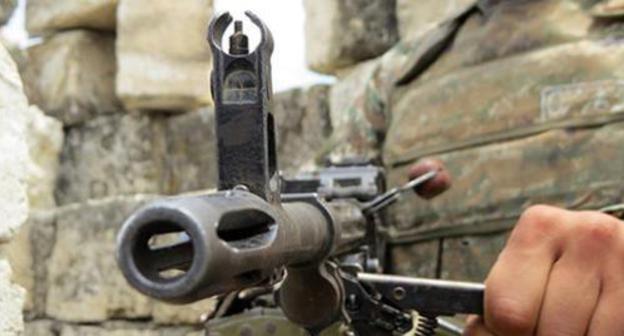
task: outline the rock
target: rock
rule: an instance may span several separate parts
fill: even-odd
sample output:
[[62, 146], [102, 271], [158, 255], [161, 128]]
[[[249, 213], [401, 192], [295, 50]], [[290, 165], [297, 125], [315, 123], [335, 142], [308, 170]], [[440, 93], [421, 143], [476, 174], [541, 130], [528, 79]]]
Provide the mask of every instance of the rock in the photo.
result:
[[120, 103], [115, 95], [115, 83], [116, 63], [114, 49], [115, 38], [113, 34], [101, 33], [83, 30], [78, 30], [55, 34], [40, 44], [28, 49], [29, 62], [24, 71], [24, 76], [30, 101], [42, 108], [44, 112], [59, 119], [66, 125], [73, 125], [85, 122], [99, 115], [118, 112], [122, 110]]
[[61, 159], [61, 166], [56, 193], [56, 199], [59, 205], [85, 201], [91, 199], [99, 199], [115, 195], [126, 195], [140, 193], [161, 193], [165, 176], [164, 158], [166, 157], [166, 136], [165, 118], [157, 116], [133, 113], [99, 117], [82, 125], [68, 129]]
[[165, 325], [202, 325], [206, 316], [215, 310], [217, 302], [213, 299], [207, 299], [186, 306], [172, 305], [158, 302], [154, 304], [152, 315], [155, 323]]
[[0, 25], [3, 25], [7, 23], [11, 17], [14, 11], [17, 6], [17, 0], [1, 0], [0, 3]]
[[0, 258], [0, 335], [17, 336], [23, 332], [22, 309], [25, 293], [24, 289], [13, 284], [11, 280], [11, 268], [8, 262], [4, 259]]
[[139, 193], [171, 194], [215, 188], [217, 180], [216, 146], [213, 109], [205, 108], [180, 115], [166, 116], [155, 114], [133, 113], [102, 116], [84, 124], [68, 129], [61, 159], [61, 167], [56, 192], [56, 199], [61, 205], [93, 199], [99, 199], [115, 195], [129, 195]]
[[508, 233], [500, 233], [496, 234], [483, 236], [472, 236], [457, 238], [444, 239], [444, 242], [441, 266], [442, 271], [441, 278], [451, 280], [481, 282], [485, 280], [507, 240]]
[[119, 197], [68, 206], [58, 209], [56, 223], [56, 241], [49, 259], [46, 264], [48, 271], [47, 286], [46, 315], [55, 319], [74, 322], [99, 322], [115, 319], [153, 319], [164, 324], [190, 323], [199, 324], [201, 315], [211, 313], [215, 302], [208, 300], [189, 306], [172, 307], [152, 300], [132, 289], [126, 282], [118, 268], [115, 259], [116, 235], [122, 223], [135, 208], [153, 197], [143, 196]]
[[329, 93], [330, 87], [326, 85], [317, 85], [306, 90], [296, 89], [276, 94], [273, 99], [273, 113], [275, 117], [277, 138], [278, 164], [280, 170], [291, 176], [304, 170], [312, 170], [323, 158], [323, 152], [326, 139], [331, 135], [332, 131], [329, 109]]
[[59, 322], [48, 320], [37, 320], [33, 321], [27, 321], [25, 324], [25, 330], [24, 335], [33, 336], [58, 336], [62, 327]]
[[398, 22], [398, 26], [401, 38], [410, 38], [418, 35], [434, 25], [446, 19], [456, 12], [466, 7], [475, 3], [475, 0], [396, 0], [396, 10]]
[[28, 198], [30, 209], [40, 209], [51, 208], [55, 206], [54, 195], [54, 191], [58, 174], [59, 160], [64, 137], [62, 125], [58, 120], [47, 116], [35, 106], [31, 106], [28, 110], [28, 126], [29, 131], [27, 139], [30, 159], [27, 183], [28, 187]]
[[7, 242], [15, 233], [20, 225], [25, 221], [28, 209], [26, 187], [23, 182], [27, 177], [28, 149], [26, 144], [28, 103], [23, 91], [23, 87], [15, 65], [7, 51], [0, 45], [0, 191], [0, 217], [4, 220], [0, 221], [0, 244]]
[[57, 214], [56, 227], [56, 239], [50, 258], [47, 263], [48, 267], [46, 311], [47, 316], [66, 321], [83, 322], [91, 322], [104, 321], [110, 318], [146, 318], [150, 316], [151, 309], [149, 299], [130, 288], [118, 269], [115, 260], [115, 237], [117, 231], [126, 217], [146, 199], [139, 197], [127, 199], [117, 198], [105, 201], [87, 203], [83, 205], [74, 205], [62, 208]]
[[144, 109], [174, 111], [188, 110], [211, 104], [209, 76], [211, 63], [208, 43], [206, 41], [206, 28], [212, 14], [212, 0], [129, 0], [121, 2], [118, 11], [117, 58], [119, 63], [116, 90], [127, 109]]
[[92, 0], [86, 1], [64, 0], [28, 0], [26, 10], [26, 21], [27, 29], [30, 34], [37, 35], [61, 30], [86, 28], [102, 30], [114, 30], [116, 23], [116, 16], [117, 0]]
[[[7, 243], [16, 233], [26, 218], [28, 212], [27, 189], [24, 182], [27, 178], [28, 160], [28, 149], [26, 139], [29, 131], [27, 125], [28, 104], [16, 66], [6, 49], [0, 45], [0, 191], [0, 218], [0, 245]], [[23, 331], [22, 310], [24, 302], [24, 290], [13, 283], [10, 265], [4, 256], [0, 254], [0, 335], [13, 336], [21, 335]]]
[[167, 120], [166, 153], [163, 157], [165, 161], [167, 174], [165, 192], [173, 194], [184, 192], [215, 188], [217, 183], [216, 138], [215, 134], [214, 111], [210, 108], [205, 108], [178, 116], [173, 116]]
[[333, 74], [339, 69], [351, 66], [362, 61], [381, 55], [397, 42], [399, 37], [395, 9], [396, 4], [395, 0], [373, 0], [369, 1], [351, 0], [340, 1], [328, 0], [305, 0], [306, 20], [306, 45], [308, 46], [306, 55], [308, 66], [315, 71], [328, 74]]
[[55, 224], [56, 216], [55, 211], [48, 211], [34, 210], [29, 213], [29, 218], [22, 226], [14, 239], [6, 246], [2, 248], [13, 269], [13, 279], [17, 284], [26, 289], [26, 294], [24, 308], [28, 318], [44, 316], [47, 287], [46, 281], [47, 277], [47, 263], [55, 241]]

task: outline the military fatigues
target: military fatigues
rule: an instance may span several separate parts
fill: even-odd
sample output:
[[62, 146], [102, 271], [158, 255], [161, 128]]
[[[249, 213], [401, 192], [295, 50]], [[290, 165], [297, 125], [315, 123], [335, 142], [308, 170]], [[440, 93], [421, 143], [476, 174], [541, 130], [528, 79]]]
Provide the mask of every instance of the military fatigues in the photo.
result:
[[380, 159], [389, 169], [391, 186], [404, 182], [407, 166], [422, 157], [435, 156], [445, 161], [456, 183], [448, 193], [430, 203], [409, 198], [394, 208], [389, 219], [393, 227], [392, 236], [397, 246], [393, 251], [395, 271], [420, 276], [448, 276], [458, 279], [483, 280], [521, 211], [533, 203], [547, 203], [569, 208], [596, 209], [623, 201], [624, 189], [621, 173], [624, 169], [624, 123], [624, 44], [622, 39], [623, 5], [617, 1], [604, 2], [561, 0], [506, 0], [495, 4], [477, 1], [418, 37], [401, 42], [384, 56], [355, 69], [337, 86], [342, 92], [356, 93], [356, 98], [332, 104], [333, 113], [347, 115], [352, 125], [336, 135], [334, 156], [360, 155]]

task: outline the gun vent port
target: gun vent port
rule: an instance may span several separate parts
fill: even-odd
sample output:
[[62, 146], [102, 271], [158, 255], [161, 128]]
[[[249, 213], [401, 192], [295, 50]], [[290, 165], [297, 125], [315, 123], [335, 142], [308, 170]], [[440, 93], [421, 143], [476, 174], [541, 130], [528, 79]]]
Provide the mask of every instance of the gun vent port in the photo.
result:
[[270, 244], [275, 239], [277, 227], [274, 219], [269, 215], [264, 212], [257, 210], [242, 210], [225, 214], [220, 221], [217, 230], [218, 237], [232, 247], [239, 249], [247, 249], [256, 248]]
[[182, 277], [186, 274], [191, 267], [194, 257], [194, 247], [193, 242], [188, 234], [182, 227], [175, 223], [167, 222], [153, 223], [144, 227], [144, 231], [140, 232], [133, 250], [133, 257], [138, 269], [142, 275], [152, 281], [162, 283], [173, 281]]

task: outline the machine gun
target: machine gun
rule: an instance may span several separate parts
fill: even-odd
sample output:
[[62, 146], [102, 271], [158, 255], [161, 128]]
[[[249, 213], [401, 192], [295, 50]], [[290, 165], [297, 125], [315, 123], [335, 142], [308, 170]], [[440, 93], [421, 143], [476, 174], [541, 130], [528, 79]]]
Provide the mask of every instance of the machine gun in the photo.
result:
[[[217, 192], [164, 198], [147, 204], [128, 218], [119, 234], [117, 256], [119, 267], [129, 283], [145, 295], [171, 303], [186, 303], [251, 287], [271, 288], [279, 306], [287, 318], [313, 335], [340, 321], [349, 326], [353, 335], [368, 336], [404, 334], [415, 328], [417, 335], [432, 336], [437, 328], [437, 317], [458, 314], [482, 314], [484, 285], [383, 275], [384, 241], [383, 209], [396, 201], [401, 194], [433, 179], [438, 172], [433, 170], [401, 187], [385, 192], [383, 169], [369, 165], [334, 166], [321, 171], [318, 175], [296, 180], [285, 180], [278, 174], [274, 119], [270, 109], [272, 95], [270, 59], [273, 49], [272, 34], [258, 17], [247, 11], [247, 16], [259, 29], [261, 34], [259, 46], [251, 52], [240, 21], [235, 22], [235, 32], [230, 38], [229, 54], [222, 49], [222, 40], [233, 19], [228, 13], [215, 18], [210, 26], [208, 39], [215, 58], [211, 86], [216, 108], [217, 154], [219, 179]], [[342, 234], [344, 210], [359, 215], [365, 229], [361, 237], [345, 239]], [[417, 311], [423, 318], [414, 321], [412, 311]]]

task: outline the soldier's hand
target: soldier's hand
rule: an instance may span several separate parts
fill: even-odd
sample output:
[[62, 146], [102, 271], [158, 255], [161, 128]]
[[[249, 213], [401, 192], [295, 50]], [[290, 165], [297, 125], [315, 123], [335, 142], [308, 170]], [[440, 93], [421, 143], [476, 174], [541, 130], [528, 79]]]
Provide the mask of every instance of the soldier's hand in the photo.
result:
[[526, 211], [522, 216], [486, 281], [485, 314], [483, 318], [472, 318], [466, 331], [466, 335], [493, 335], [500, 336], [531, 335], [556, 336], [601, 336], [624, 335], [624, 224], [613, 217], [600, 213], [567, 211], [545, 206], [535, 206]]

